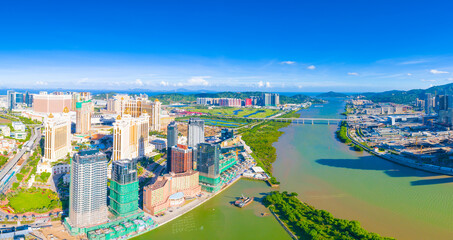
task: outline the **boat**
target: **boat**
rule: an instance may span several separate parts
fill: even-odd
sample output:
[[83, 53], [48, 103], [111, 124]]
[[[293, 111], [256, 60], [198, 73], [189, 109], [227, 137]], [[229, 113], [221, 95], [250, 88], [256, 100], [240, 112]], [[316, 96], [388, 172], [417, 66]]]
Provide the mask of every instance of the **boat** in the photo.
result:
[[243, 194], [239, 199], [234, 202], [234, 205], [240, 208], [242, 208], [250, 204], [254, 200], [253, 197], [245, 197]]

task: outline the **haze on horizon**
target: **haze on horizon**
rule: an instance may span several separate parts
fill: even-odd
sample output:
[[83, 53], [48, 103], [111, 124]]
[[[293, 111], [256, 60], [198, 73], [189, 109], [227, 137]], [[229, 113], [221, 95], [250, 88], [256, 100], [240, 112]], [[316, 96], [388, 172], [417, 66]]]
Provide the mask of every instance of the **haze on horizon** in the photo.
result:
[[0, 43], [0, 88], [25, 88], [44, 89], [48, 88], [121, 90], [138, 89], [164, 91], [184, 88], [190, 90], [222, 90], [300, 92], [318, 92], [327, 91], [354, 92], [422, 88], [453, 82], [453, 38], [451, 12], [453, 1], [332, 1], [196, 1], [135, 1], [131, 2], [117, 1], [76, 2], [38, 1], [33, 2], [9, 1], [0, 3], [1, 38]]

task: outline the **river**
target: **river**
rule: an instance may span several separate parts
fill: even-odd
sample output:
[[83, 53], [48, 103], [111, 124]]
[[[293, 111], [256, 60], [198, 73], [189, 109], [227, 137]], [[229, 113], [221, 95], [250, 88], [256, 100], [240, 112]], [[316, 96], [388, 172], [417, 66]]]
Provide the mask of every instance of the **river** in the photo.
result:
[[[274, 163], [274, 174], [281, 183], [281, 190], [298, 193], [301, 200], [320, 209], [324, 209], [332, 213], [336, 217], [359, 221], [366, 229], [383, 235], [405, 240], [428, 239], [453, 239], [453, 177], [442, 176], [404, 167], [364, 153], [352, 152], [349, 147], [337, 141], [334, 136], [337, 125], [292, 125], [284, 129], [284, 133], [276, 144], [278, 160]], [[272, 216], [260, 217], [261, 213], [267, 211], [258, 203], [254, 203], [241, 210], [230, 205], [230, 201], [242, 193], [257, 197], [270, 190], [264, 183], [242, 180], [206, 203], [181, 217], [138, 238], [143, 239], [155, 238], [160, 239], [229, 239], [237, 238], [256, 239], [290, 239]], [[302, 111], [302, 117], [328, 117], [337, 118], [343, 110], [344, 102], [332, 98], [329, 103], [319, 107], [313, 107]]]

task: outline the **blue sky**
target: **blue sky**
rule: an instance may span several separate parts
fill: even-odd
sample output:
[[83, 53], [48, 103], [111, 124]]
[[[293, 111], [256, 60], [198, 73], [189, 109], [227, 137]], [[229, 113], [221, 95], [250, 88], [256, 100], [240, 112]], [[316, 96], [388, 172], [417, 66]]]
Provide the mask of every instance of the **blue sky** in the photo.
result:
[[421, 88], [453, 82], [453, 32], [452, 1], [379, 1], [369, 0], [347, 1], [99, 1], [95, 3], [79, 1], [70, 3], [59, 1], [1, 1], [0, 6], [0, 88], [58, 88], [122, 90], [138, 88], [157, 91], [180, 89], [290, 91], [327, 91], [331, 90], [347, 92]]

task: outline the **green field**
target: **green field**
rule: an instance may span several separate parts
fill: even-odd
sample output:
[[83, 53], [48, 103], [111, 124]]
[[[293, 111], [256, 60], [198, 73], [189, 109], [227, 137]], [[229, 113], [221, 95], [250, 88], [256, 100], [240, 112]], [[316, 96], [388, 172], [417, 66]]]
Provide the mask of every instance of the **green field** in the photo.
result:
[[9, 205], [14, 209], [16, 213], [35, 212], [45, 212], [54, 208], [58, 206], [58, 199], [55, 199], [56, 195], [53, 191], [47, 190], [40, 190], [33, 192], [22, 191], [14, 195], [15, 196], [8, 197]]
[[227, 107], [218, 107], [211, 109], [209, 109], [205, 107], [186, 107], [185, 110], [187, 111], [200, 112], [210, 114], [214, 116], [218, 116], [239, 117], [264, 118], [271, 116], [280, 112], [282, 112], [280, 110], [272, 109], [265, 109], [249, 108]]

